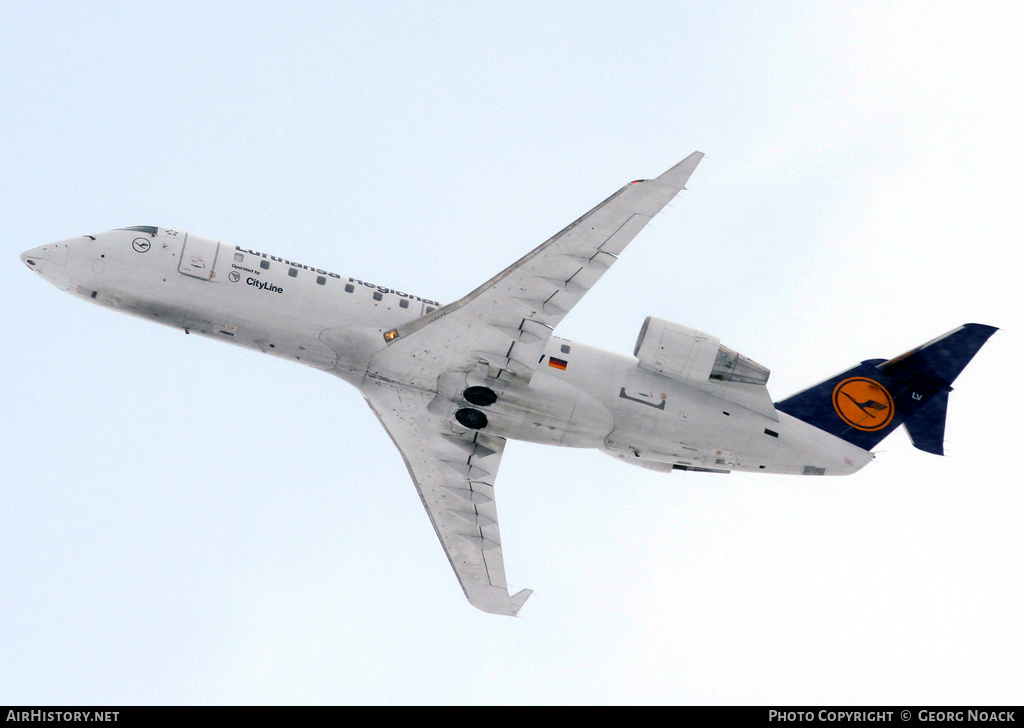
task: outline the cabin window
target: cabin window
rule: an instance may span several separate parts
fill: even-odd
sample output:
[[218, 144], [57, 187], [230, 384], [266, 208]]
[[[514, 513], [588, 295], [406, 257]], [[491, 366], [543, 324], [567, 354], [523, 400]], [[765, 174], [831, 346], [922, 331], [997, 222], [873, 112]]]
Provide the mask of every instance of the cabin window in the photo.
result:
[[327, 279], [323, 276], [318, 276], [316, 281], [318, 285], [325, 285]]
[[565, 354], [569, 354], [570, 352], [570, 346], [568, 345], [562, 344], [560, 348], [561, 353]]
[[403, 308], [407, 308], [409, 307], [409, 303], [407, 299], [401, 299], [399, 303], [400, 307]]
[[381, 301], [383, 297], [383, 294], [378, 291], [373, 293], [373, 299], [376, 301]]
[[260, 265], [261, 269], [269, 269], [270, 265], [269, 261], [265, 260], [261, 260]]
[[429, 305], [426, 309], [426, 313], [430, 313], [436, 310], [435, 307], [431, 307]]
[[351, 284], [346, 284], [344, 288], [345, 292], [350, 293], [354, 292], [354, 286]]
[[244, 257], [242, 253], [240, 253], [236, 252], [233, 257], [234, 261], [237, 262], [243, 262]]
[[291, 277], [297, 277], [298, 273], [297, 269], [293, 268], [289, 268], [288, 275]]

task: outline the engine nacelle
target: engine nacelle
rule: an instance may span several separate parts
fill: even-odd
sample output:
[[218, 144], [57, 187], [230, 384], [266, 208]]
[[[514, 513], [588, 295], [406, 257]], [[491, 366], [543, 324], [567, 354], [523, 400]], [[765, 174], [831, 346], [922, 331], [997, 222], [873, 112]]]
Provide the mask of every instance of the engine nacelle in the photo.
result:
[[647, 317], [639, 334], [634, 351], [641, 367], [680, 381], [703, 384], [710, 381], [765, 385], [770, 375], [770, 370], [720, 343], [719, 338], [697, 330], [654, 317]]
[[611, 412], [593, 396], [559, 378], [535, 376], [528, 387], [488, 378], [474, 371], [450, 371], [440, 374], [437, 381], [437, 394], [427, 405], [428, 412], [469, 430], [493, 436], [574, 447], [599, 447], [615, 425]]

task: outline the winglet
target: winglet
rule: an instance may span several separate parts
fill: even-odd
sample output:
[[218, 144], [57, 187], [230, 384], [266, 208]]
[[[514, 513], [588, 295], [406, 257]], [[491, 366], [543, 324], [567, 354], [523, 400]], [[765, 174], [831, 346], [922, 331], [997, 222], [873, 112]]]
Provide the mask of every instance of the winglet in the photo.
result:
[[512, 616], [516, 616], [518, 612], [533, 592], [531, 589], [523, 589], [511, 597], [510, 598], [510, 604]]
[[685, 185], [697, 166], [704, 156], [703, 152], [695, 151], [684, 159], [658, 177], [657, 180], [670, 185], [677, 189], [681, 190], [686, 189]]

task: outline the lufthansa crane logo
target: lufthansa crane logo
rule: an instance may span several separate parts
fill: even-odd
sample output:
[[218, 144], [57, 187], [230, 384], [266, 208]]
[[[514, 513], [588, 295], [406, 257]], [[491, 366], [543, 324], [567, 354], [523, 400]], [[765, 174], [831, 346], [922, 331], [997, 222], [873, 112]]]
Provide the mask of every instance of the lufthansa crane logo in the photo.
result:
[[893, 399], [887, 390], [879, 383], [866, 377], [853, 377], [841, 381], [834, 389], [832, 399], [835, 410], [846, 423], [859, 430], [869, 432], [881, 430], [889, 425], [894, 415]]

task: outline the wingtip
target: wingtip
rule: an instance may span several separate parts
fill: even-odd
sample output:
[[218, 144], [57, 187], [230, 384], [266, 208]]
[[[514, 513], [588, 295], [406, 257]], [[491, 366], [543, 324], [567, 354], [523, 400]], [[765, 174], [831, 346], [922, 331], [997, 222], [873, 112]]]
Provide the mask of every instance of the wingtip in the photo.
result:
[[464, 584], [463, 589], [471, 605], [480, 610], [491, 614], [515, 617], [526, 601], [534, 592], [530, 589], [524, 589], [509, 597], [505, 588], [492, 586], [479, 591], [467, 591]]
[[519, 611], [525, 603], [529, 597], [533, 594], [533, 590], [529, 589], [524, 589], [509, 598], [513, 616], [517, 616]]
[[659, 181], [668, 183], [681, 190], [686, 189], [685, 185], [696, 168], [704, 156], [704, 152], [695, 151], [658, 177]]

